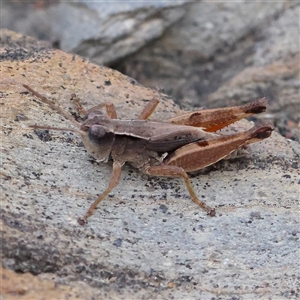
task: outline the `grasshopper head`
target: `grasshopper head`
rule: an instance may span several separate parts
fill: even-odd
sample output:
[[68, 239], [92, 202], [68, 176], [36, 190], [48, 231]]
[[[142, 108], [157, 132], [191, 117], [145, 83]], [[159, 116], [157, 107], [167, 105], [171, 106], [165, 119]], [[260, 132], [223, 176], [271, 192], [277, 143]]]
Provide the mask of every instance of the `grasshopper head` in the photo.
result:
[[74, 132], [80, 135], [85, 146], [88, 151], [98, 160], [103, 161], [108, 160], [115, 137], [113, 132], [109, 128], [110, 123], [110, 119], [104, 114], [100, 111], [96, 110], [89, 112], [85, 118], [82, 124], [76, 121], [71, 114], [65, 111], [59, 106], [42, 95], [35, 91], [27, 85], [23, 84], [24, 87], [43, 102], [50, 106], [52, 109], [67, 119], [72, 122], [76, 129], [70, 128], [63, 128], [47, 126], [34, 125], [28, 126], [36, 129], [45, 129], [63, 131], [69, 131]]
[[80, 128], [80, 133], [83, 143], [85, 147], [97, 160], [102, 161], [107, 161], [109, 157], [115, 138], [115, 134], [109, 129], [110, 119], [105, 115], [97, 111], [93, 111], [86, 116], [86, 119]]

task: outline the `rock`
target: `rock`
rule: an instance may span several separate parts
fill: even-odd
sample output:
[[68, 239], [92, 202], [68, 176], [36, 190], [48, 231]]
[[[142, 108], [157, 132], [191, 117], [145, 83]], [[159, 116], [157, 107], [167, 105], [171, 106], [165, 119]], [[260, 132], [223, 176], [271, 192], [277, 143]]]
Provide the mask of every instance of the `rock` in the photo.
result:
[[269, 114], [282, 135], [290, 139], [300, 141], [299, 113], [300, 109], [299, 91], [299, 3], [294, 1], [272, 2], [207, 2], [171, 1], [113, 2], [63, 2], [50, 4], [46, 1], [39, 0], [32, 4], [4, 2], [2, 6], [2, 26], [43, 39], [49, 40], [57, 47], [89, 58], [94, 62], [112, 67], [137, 80], [145, 86], [162, 89], [168, 94], [183, 108], [228, 106], [252, 100], [256, 98], [267, 97], [270, 102]]
[[[227, 299], [228, 295], [245, 299], [257, 299], [262, 297], [295, 299], [299, 296], [298, 267], [295, 261], [299, 240], [299, 219], [298, 212], [299, 186], [298, 163], [300, 151], [298, 143], [287, 140], [274, 131], [271, 138], [249, 147], [250, 157], [221, 163], [200, 175], [193, 176], [192, 181], [199, 196], [217, 209], [217, 217], [209, 218], [191, 200], [182, 181], [178, 179], [149, 177], [141, 174], [129, 167], [124, 167], [121, 183], [101, 204], [85, 226], [79, 226], [76, 219], [84, 213], [98, 194], [106, 188], [111, 169], [111, 164], [97, 163], [87, 154], [80, 141], [73, 133], [56, 131], [38, 132], [27, 127], [33, 124], [72, 128], [71, 124], [25, 90], [21, 84], [27, 84], [71, 112], [75, 108], [70, 100], [72, 92], [76, 94], [87, 109], [103, 101], [115, 103], [120, 118], [135, 118], [153, 96], [162, 100], [153, 118], [163, 120], [182, 112], [171, 99], [157, 91], [142, 86], [133, 79], [107, 68], [95, 65], [86, 59], [57, 50], [37, 50], [33, 47], [24, 59], [19, 49], [1, 50], [1, 115], [2, 124], [1, 209], [1, 256], [5, 278], [1, 290], [8, 299], [13, 299], [12, 292], [19, 293], [19, 299], [38, 298], [44, 285], [54, 293], [64, 295], [69, 291], [69, 298], [142, 299], [172, 298], [179, 299], [211, 299], [215, 297]], [[235, 128], [242, 130], [252, 125], [248, 121], [236, 123]], [[24, 282], [21, 291], [14, 280]], [[25, 290], [30, 282], [33, 290]]]
[[[287, 1], [279, 3], [269, 2], [237, 3], [229, 2], [223, 3], [199, 2], [191, 4], [185, 17], [172, 27], [159, 39], [114, 67], [126, 74], [135, 78], [145, 86], [154, 87], [162, 87], [167, 94], [172, 95], [176, 102], [183, 107], [213, 107], [228, 106], [258, 98], [267, 97], [270, 102], [270, 112], [275, 124], [280, 128], [280, 132], [289, 138], [300, 141], [299, 113], [300, 109], [299, 92], [299, 3]], [[286, 125], [290, 120], [297, 123], [297, 129], [290, 128]]]
[[33, 6], [29, 4], [3, 3], [2, 9], [4, 18], [1, 23], [3, 27], [34, 36], [40, 39], [50, 40], [64, 50], [83, 55], [100, 64], [110, 64], [132, 54], [143, 47], [148, 43], [160, 37], [168, 27], [177, 22], [184, 14], [186, 10], [183, 5], [187, 1], [176, 1], [176, 3], [172, 3], [168, 1], [126, 2], [116, 2], [112, 1], [108, 4], [106, 0], [105, 2], [88, 2], [84, 3], [76, 2], [63, 2], [50, 5]]
[[69, 286], [58, 284], [50, 278], [44, 278], [48, 276], [47, 275], [41, 278], [43, 276], [35, 276], [29, 273], [23, 274], [18, 274], [13, 271], [6, 269], [0, 268], [0, 272], [2, 280], [1, 290], [1, 294], [4, 298], [8, 300], [21, 299], [33, 299], [37, 300], [42, 299], [50, 300], [57, 299], [83, 299], [92, 298], [95, 293], [97, 293], [96, 289], [93, 289], [83, 282], [79, 283], [80, 286]]

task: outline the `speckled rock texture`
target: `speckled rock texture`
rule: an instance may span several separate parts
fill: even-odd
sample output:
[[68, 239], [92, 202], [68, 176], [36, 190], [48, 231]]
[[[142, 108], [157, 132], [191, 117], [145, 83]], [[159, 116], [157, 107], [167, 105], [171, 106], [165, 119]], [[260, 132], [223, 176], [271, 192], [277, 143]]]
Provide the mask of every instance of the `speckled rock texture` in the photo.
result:
[[[271, 138], [250, 147], [248, 157], [222, 162], [191, 177], [198, 195], [217, 210], [216, 218], [209, 217], [191, 201], [181, 179], [148, 177], [125, 165], [123, 170], [121, 183], [99, 207], [85, 226], [79, 226], [76, 219], [84, 214], [89, 205], [107, 185], [111, 170], [111, 164], [98, 163], [85, 151], [79, 138], [71, 132], [35, 131], [27, 127], [33, 124], [68, 127], [72, 125], [24, 89], [21, 84], [26, 84], [72, 112], [74, 108], [70, 94], [76, 93], [86, 109], [104, 101], [115, 103], [120, 118], [136, 118], [146, 103], [155, 96], [162, 100], [152, 119], [164, 120], [182, 112], [171, 99], [158, 91], [143, 87], [134, 80], [108, 68], [98, 66], [81, 57], [56, 50], [47, 50], [31, 41], [28, 47], [27, 38], [7, 31], [2, 35], [10, 36], [10, 47], [1, 48], [1, 172], [1, 230], [2, 290], [3, 299], [41, 299], [41, 291], [50, 298], [71, 299], [251, 299], [299, 299], [299, 293], [299, 172], [299, 143], [285, 139], [274, 131]], [[245, 120], [234, 125], [237, 131], [253, 126]]]

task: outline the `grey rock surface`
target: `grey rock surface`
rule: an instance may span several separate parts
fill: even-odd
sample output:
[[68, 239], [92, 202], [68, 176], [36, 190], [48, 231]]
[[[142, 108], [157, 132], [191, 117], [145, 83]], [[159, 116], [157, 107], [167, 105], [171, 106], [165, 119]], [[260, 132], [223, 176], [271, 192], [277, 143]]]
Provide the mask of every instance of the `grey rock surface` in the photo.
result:
[[[158, 97], [162, 101], [153, 117], [162, 120], [180, 113], [180, 109], [166, 95], [139, 85], [136, 81], [110, 69], [97, 66], [80, 57], [58, 51], [36, 51], [27, 52], [27, 57], [10, 55], [1, 62], [1, 190], [2, 265], [19, 273], [29, 272], [45, 279], [52, 280], [58, 288], [63, 284], [75, 289], [82, 286], [87, 298], [125, 299], [299, 299], [299, 293], [299, 166], [300, 144], [289, 140], [274, 132], [271, 138], [251, 146], [249, 157], [223, 162], [212, 168], [192, 177], [197, 194], [209, 204], [217, 208], [217, 217], [209, 218], [191, 201], [183, 184], [179, 179], [165, 179], [145, 176], [128, 167], [124, 167], [121, 183], [99, 207], [84, 228], [77, 224], [77, 217], [82, 215], [98, 194], [106, 188], [111, 169], [109, 164], [97, 163], [88, 155], [75, 135], [63, 132], [34, 131], [27, 126], [33, 124], [67, 127], [72, 125], [25, 91], [21, 84], [26, 84], [68, 109], [73, 109], [69, 96], [75, 92], [87, 108], [97, 104], [102, 101], [114, 102], [120, 118], [135, 118], [152, 97]], [[244, 130], [252, 125], [244, 120], [235, 125], [235, 130]]]
[[0, 26], [52, 42], [57, 47], [90, 58], [94, 62], [112, 67], [137, 80], [145, 86], [153, 88], [160, 87], [183, 108], [200, 107], [216, 107], [234, 105], [248, 102], [255, 98], [267, 97], [270, 102], [269, 115], [282, 135], [293, 140], [300, 141], [300, 127], [299, 50], [300, 46], [299, 25], [300, 6], [298, 1], [243, 1], [235, 2], [195, 1], [140, 1], [136, 2], [128, 1], [121, 2], [109, 1], [100, 2], [72, 1], [56, 3], [41, 0], [30, 3], [6, 2], [2, 4], [2, 21]]
[[183, 5], [186, 1], [178, 1], [174, 2], [166, 1], [155, 1], [121, 2], [111, 1], [97, 2], [75, 1], [66, 1], [68, 2], [55, 3], [39, 7], [34, 6], [34, 3], [28, 4], [16, 3], [18, 4], [4, 3], [2, 8], [4, 17], [1, 23], [2, 28], [5, 28], [34, 36], [39, 39], [43, 39], [58, 43], [61, 49], [85, 56], [100, 64], [110, 64], [135, 52], [150, 42], [160, 37], [168, 27], [179, 20], [185, 14], [185, 9]]

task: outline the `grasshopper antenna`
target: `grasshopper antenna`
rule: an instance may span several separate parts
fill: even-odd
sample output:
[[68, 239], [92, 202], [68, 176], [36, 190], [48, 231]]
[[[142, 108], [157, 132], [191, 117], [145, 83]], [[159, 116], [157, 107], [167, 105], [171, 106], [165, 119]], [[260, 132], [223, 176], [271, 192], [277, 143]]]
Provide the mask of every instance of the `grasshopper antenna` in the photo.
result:
[[[65, 118], [72, 122], [77, 128], [80, 128], [81, 124], [74, 119], [72, 115], [61, 109], [61, 107], [60, 107], [53, 102], [48, 99], [25, 84], [23, 84], [23, 87], [27, 89], [29, 91], [35, 96], [45, 103], [55, 111]], [[69, 131], [78, 132], [78, 130], [69, 129], [65, 129], [53, 127], [43, 126], [34, 125], [29, 127], [33, 128], [59, 130], [64, 130]]]

